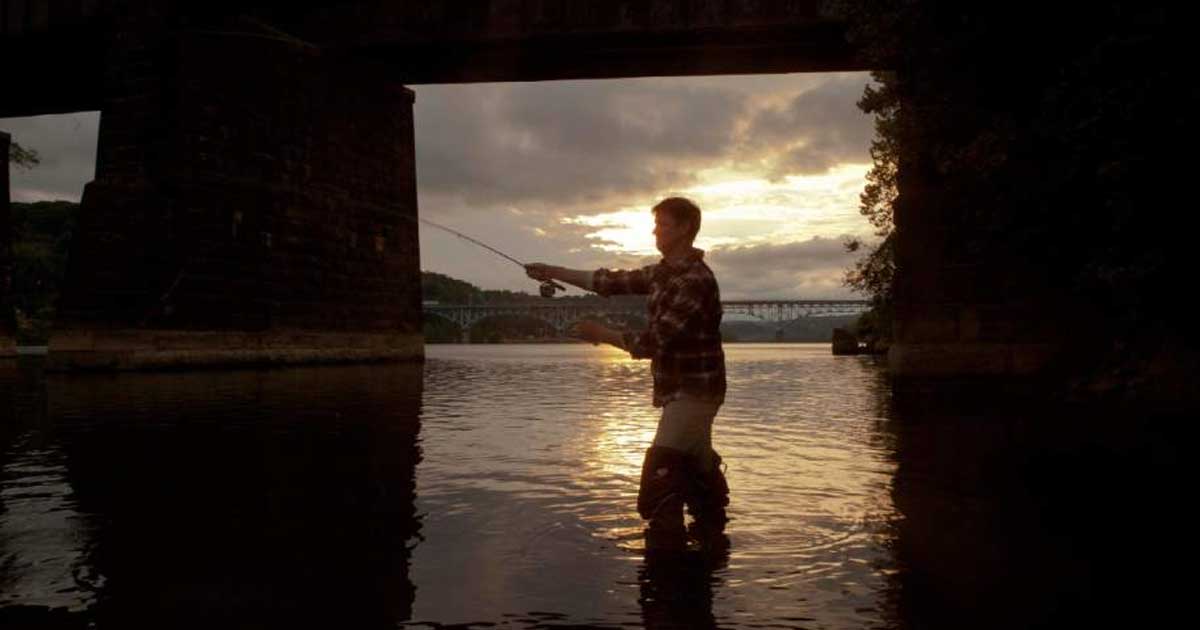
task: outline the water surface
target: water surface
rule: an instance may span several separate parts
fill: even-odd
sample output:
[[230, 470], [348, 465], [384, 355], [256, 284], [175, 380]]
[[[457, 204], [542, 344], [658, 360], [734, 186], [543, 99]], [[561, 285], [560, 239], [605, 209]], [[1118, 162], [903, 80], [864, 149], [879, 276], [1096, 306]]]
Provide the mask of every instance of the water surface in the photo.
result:
[[[1114, 589], [1098, 581], [1115, 560], [1130, 570], [1148, 567], [1108, 538], [1113, 532], [1170, 531], [1146, 513], [1170, 484], [1145, 485], [1178, 462], [1170, 442], [1125, 436], [1109, 422], [980, 408], [946, 410], [894, 405], [882, 366], [871, 357], [833, 357], [824, 344], [729, 344], [729, 392], [714, 429], [714, 443], [725, 459], [732, 497], [728, 554], [692, 554], [676, 562], [647, 562], [634, 503], [642, 455], [655, 429], [648, 366], [611, 349], [580, 345], [430, 346], [425, 365], [383, 365], [155, 374], [42, 375], [34, 358], [0, 367], [0, 461], [0, 618], [46, 628], [65, 619], [102, 627], [545, 627], [816, 628], [1045, 627], [1089, 617]], [[1127, 499], [1118, 516], [1100, 505], [1114, 491]], [[1115, 461], [1143, 463], [1133, 476]]]

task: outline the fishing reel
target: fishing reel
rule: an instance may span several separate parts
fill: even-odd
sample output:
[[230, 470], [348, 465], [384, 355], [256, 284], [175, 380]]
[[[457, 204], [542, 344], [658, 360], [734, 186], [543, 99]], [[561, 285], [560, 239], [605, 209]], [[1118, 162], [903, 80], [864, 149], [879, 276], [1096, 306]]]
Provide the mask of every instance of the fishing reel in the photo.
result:
[[540, 283], [539, 288], [540, 295], [544, 298], [551, 298], [555, 297], [556, 291], [566, 291], [565, 287], [551, 280], [547, 280]]

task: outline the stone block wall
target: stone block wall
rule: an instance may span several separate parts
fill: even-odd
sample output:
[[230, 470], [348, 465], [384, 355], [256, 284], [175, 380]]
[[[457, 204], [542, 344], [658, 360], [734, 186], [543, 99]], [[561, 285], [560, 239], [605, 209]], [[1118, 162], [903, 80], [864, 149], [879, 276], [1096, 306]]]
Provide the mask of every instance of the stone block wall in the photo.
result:
[[889, 367], [899, 390], [921, 390], [931, 385], [944, 386], [950, 381], [975, 382], [1030, 382], [1043, 374], [1064, 350], [1064, 314], [1077, 311], [1077, 306], [1067, 306], [1045, 280], [1045, 270], [1036, 269], [1016, 251], [991, 250], [986, 257], [974, 256], [962, 248], [973, 228], [961, 220], [962, 208], [948, 207], [942, 197], [938, 173], [922, 167], [919, 159], [902, 166], [899, 197], [895, 205], [896, 259], [894, 343], [889, 351]]
[[[420, 305], [417, 264], [415, 163], [412, 110], [414, 93], [357, 65], [343, 66], [304, 49], [197, 35], [180, 43], [180, 67], [167, 178], [179, 188], [169, 227], [173, 239], [186, 246], [173, 252], [182, 274], [175, 313], [161, 318], [179, 328], [292, 328], [328, 331], [414, 331]], [[255, 273], [189, 276], [190, 270], [216, 266], [253, 269]], [[236, 296], [237, 309], [224, 308], [231, 293]]]
[[109, 96], [102, 115], [96, 180], [86, 188], [57, 328], [51, 342], [53, 368], [129, 368], [186, 365], [420, 358], [422, 353], [412, 92], [364, 63], [335, 60], [301, 44], [263, 36], [238, 25], [222, 32], [150, 32], [148, 37], [126, 37], [115, 43], [120, 64], [108, 81]]

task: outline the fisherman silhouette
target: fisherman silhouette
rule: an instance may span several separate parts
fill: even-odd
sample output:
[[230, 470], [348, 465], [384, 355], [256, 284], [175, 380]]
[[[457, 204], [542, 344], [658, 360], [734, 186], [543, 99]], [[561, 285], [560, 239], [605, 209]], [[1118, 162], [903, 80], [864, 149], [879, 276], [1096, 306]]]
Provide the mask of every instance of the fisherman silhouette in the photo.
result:
[[[578, 325], [577, 334], [586, 341], [609, 344], [628, 351], [634, 359], [652, 359], [653, 405], [663, 409], [655, 437], [644, 458], [637, 503], [638, 513], [647, 521], [646, 548], [661, 551], [682, 551], [690, 538], [703, 547], [723, 547], [729, 543], [724, 533], [729, 490], [722, 468], [722, 458], [712, 449], [711, 434], [713, 423], [726, 391], [724, 356], [719, 329], [722, 315], [718, 283], [703, 259], [704, 252], [692, 246], [702, 223], [700, 209], [688, 198], [670, 197], [653, 206], [656, 246], [663, 256], [659, 262], [637, 270], [576, 270], [540, 263], [526, 264], [527, 275], [539, 281], [561, 281], [602, 295], [639, 294], [648, 295], [648, 324], [643, 331], [618, 331], [588, 320]], [[684, 528], [684, 506], [693, 517], [692, 526]]]

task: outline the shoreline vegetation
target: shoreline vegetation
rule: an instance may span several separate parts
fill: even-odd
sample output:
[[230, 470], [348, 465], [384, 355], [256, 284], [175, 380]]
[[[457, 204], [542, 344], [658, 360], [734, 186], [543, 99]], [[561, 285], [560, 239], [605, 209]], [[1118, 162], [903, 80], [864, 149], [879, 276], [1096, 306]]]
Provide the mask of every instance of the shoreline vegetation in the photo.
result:
[[12, 259], [13, 271], [10, 298], [16, 322], [16, 341], [19, 346], [44, 346], [48, 339], [61, 283], [65, 273], [69, 245], [76, 223], [79, 203], [67, 201], [43, 201], [30, 203], [12, 202], [10, 206], [12, 233]]

